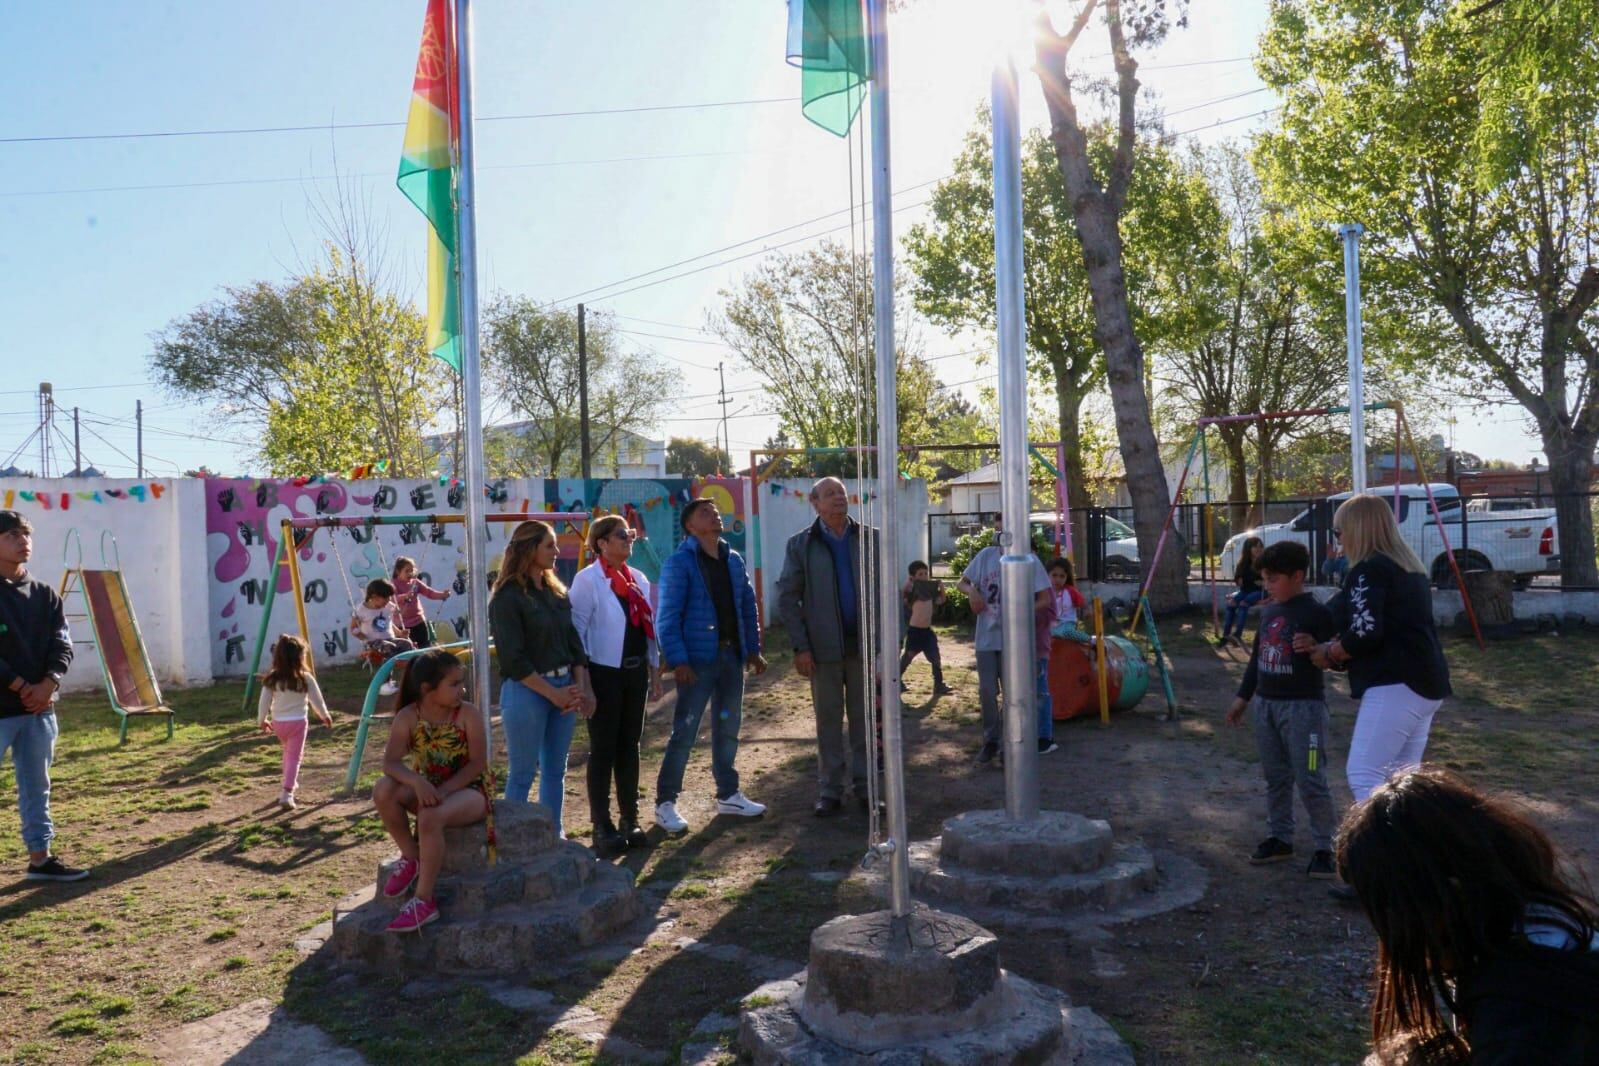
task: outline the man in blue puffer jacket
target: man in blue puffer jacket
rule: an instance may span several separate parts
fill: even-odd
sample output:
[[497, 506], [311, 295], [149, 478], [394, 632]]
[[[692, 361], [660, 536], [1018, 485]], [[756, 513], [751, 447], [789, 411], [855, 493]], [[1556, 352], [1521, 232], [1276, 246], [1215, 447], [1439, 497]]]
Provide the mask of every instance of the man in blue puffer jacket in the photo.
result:
[[722, 539], [723, 521], [714, 500], [701, 497], [688, 502], [679, 517], [686, 536], [680, 548], [663, 562], [658, 583], [660, 595], [655, 624], [663, 661], [675, 671], [677, 694], [672, 730], [656, 783], [656, 822], [665, 832], [676, 835], [689, 828], [676, 809], [687, 763], [707, 704], [712, 704], [712, 773], [716, 784], [717, 813], [749, 817], [761, 816], [766, 808], [742, 795], [735, 765], [742, 711], [743, 675], [746, 665], [757, 675], [766, 670], [754, 592], [743, 558]]

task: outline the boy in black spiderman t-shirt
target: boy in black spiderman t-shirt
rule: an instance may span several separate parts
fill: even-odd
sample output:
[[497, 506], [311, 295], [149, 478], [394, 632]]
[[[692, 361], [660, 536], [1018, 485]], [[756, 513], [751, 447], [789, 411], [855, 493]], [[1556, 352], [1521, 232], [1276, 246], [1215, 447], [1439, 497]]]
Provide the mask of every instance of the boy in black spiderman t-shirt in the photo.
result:
[[1252, 864], [1260, 865], [1292, 859], [1294, 827], [1293, 793], [1296, 783], [1311, 823], [1314, 853], [1307, 872], [1312, 878], [1331, 879], [1336, 875], [1331, 848], [1336, 820], [1325, 768], [1329, 720], [1322, 670], [1313, 665], [1309, 655], [1293, 651], [1294, 635], [1305, 632], [1321, 643], [1337, 631], [1331, 612], [1303, 589], [1310, 562], [1308, 550], [1299, 542], [1279, 542], [1265, 549], [1257, 564], [1266, 594], [1248, 668], [1226, 718], [1229, 725], [1239, 725], [1252, 700], [1255, 737], [1266, 782], [1269, 835], [1249, 858]]

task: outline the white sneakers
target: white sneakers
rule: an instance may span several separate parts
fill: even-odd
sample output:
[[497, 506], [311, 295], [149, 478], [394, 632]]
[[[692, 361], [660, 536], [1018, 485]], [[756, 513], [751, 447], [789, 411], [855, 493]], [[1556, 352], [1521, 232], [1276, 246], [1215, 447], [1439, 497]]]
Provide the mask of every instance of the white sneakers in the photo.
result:
[[390, 696], [396, 694], [399, 690], [399, 686], [397, 682], [389, 679], [380, 688], [378, 693], [382, 696]]
[[656, 821], [658, 826], [667, 833], [673, 835], [684, 832], [688, 829], [688, 823], [678, 814], [674, 802], [669, 802], [660, 803], [656, 809]]
[[281, 792], [277, 802], [278, 806], [286, 810], [295, 810], [299, 807], [293, 794], [288, 792]]
[[766, 806], [748, 799], [741, 791], [735, 793], [728, 797], [717, 801], [717, 813], [745, 817], [757, 817], [765, 814]]
[[[718, 815], [728, 815], [751, 818], [763, 815], [767, 809], [765, 805], [757, 803], [749, 799], [741, 792], [736, 792], [730, 796], [717, 801], [716, 811]], [[658, 805], [656, 809], [656, 824], [669, 835], [676, 835], [684, 832], [690, 827], [677, 811], [675, 802], [666, 802]]]

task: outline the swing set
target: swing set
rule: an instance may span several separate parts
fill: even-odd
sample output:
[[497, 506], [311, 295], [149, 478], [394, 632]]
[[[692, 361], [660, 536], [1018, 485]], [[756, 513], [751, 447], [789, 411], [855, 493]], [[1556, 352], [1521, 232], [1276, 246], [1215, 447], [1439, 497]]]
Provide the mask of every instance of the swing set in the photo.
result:
[[[1172, 528], [1175, 515], [1197, 455], [1200, 459], [1204, 486], [1204, 497], [1201, 505], [1203, 544], [1207, 557], [1215, 556], [1213, 531], [1214, 509], [1208, 454], [1207, 429], [1214, 425], [1253, 422], [1263, 427], [1268, 420], [1330, 416], [1350, 413], [1349, 406], [1328, 406], [1299, 410], [1210, 416], [1199, 420], [1150, 565], [1145, 575], [1131, 627], [1136, 629], [1139, 614], [1147, 609], [1147, 595]], [[1402, 447], [1407, 444], [1422, 484], [1447, 562], [1461, 595], [1465, 611], [1479, 648], [1487, 650], [1475, 611], [1430, 484], [1426, 481], [1420, 456], [1401, 403], [1380, 401], [1363, 405], [1364, 412], [1390, 410], [1395, 414], [1394, 508], [1396, 519], [1401, 511]], [[1211, 568], [1211, 595], [1213, 625], [1219, 626], [1219, 568]], [[1262, 469], [1260, 495], [1263, 508], [1265, 501], [1264, 473]]]

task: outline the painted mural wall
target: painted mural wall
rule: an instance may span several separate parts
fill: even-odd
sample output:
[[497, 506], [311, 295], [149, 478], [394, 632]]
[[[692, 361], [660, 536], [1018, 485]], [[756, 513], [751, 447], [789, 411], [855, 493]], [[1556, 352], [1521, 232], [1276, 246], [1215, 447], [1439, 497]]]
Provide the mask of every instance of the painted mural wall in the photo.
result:
[[[212, 673], [220, 677], [248, 673], [262, 629], [284, 519], [417, 516], [413, 523], [296, 530], [294, 542], [311, 645], [320, 661], [348, 661], [359, 651], [349, 633], [349, 618], [370, 580], [389, 577], [399, 556], [414, 558], [423, 581], [451, 596], [423, 604], [431, 620], [443, 621], [458, 640], [469, 637], [465, 529], [461, 526], [430, 521], [430, 515], [462, 513], [466, 489], [459, 482], [417, 481], [215, 480], [204, 482]], [[727, 539], [737, 550], [745, 551], [747, 491], [738, 479], [588, 480], [534, 479], [496, 482], [485, 491], [490, 515], [574, 512], [623, 514], [640, 536], [634, 547], [634, 564], [653, 580], [680, 538], [679, 515], [684, 503], [700, 493], [716, 498], [725, 518]], [[290, 572], [285, 566], [276, 573], [266, 640], [298, 629]], [[488, 549], [491, 573], [496, 571], [516, 522], [490, 522]], [[563, 525], [560, 569], [568, 580], [579, 564], [580, 532]]]

